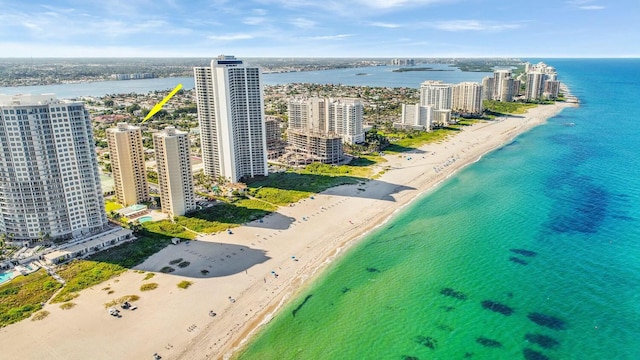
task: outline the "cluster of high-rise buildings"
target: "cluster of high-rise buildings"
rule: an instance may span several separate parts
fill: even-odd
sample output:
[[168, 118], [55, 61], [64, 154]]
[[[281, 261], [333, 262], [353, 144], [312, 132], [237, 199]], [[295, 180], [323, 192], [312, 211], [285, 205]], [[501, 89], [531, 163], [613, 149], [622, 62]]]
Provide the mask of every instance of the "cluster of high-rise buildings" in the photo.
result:
[[[536, 64], [525, 63], [525, 72], [515, 79], [510, 69], [496, 69], [492, 76], [483, 77], [482, 83], [466, 82], [451, 84], [431, 80], [423, 82], [420, 87], [420, 102], [416, 104], [403, 104], [401, 117], [396, 126], [427, 130], [439, 126], [445, 126], [450, 122], [452, 113], [467, 115], [477, 115], [483, 112], [483, 100], [495, 100], [503, 102], [512, 102], [517, 96], [526, 101], [534, 101], [546, 99], [557, 99], [559, 92], [560, 83], [557, 79], [557, 74], [554, 68], [541, 62]], [[521, 95], [522, 82], [524, 77], [524, 94]]]
[[479, 114], [483, 112], [482, 101], [483, 88], [481, 84], [470, 82], [464, 82], [457, 84], [448, 84], [441, 81], [434, 81], [430, 80], [422, 83], [420, 89], [420, 102], [417, 104], [403, 104], [399, 126], [410, 127], [416, 129], [429, 130], [436, 126], [445, 126], [450, 123], [452, 112], [468, 114]]
[[288, 113], [287, 148], [290, 152], [298, 155], [307, 160], [334, 164], [340, 162], [343, 158], [343, 143], [352, 144], [362, 143], [365, 139], [365, 134], [363, 126], [363, 119], [364, 105], [360, 99], [348, 98], [314, 98], [301, 98], [291, 99], [288, 104]]
[[[13, 240], [68, 239], [91, 236], [105, 230], [108, 225], [100, 182], [91, 121], [83, 103], [56, 99], [50, 95], [0, 95], [0, 233]], [[248, 65], [232, 56], [221, 55], [208, 66], [194, 68], [194, 74], [204, 173], [216, 180], [224, 179], [233, 183], [249, 178], [268, 175], [267, 158], [281, 154], [284, 147], [278, 120], [265, 118], [261, 73], [258, 67]], [[363, 115], [364, 105], [359, 98], [292, 98], [288, 104], [287, 151], [307, 162], [339, 163], [343, 158], [343, 143], [356, 144], [364, 141]], [[402, 106], [400, 125], [428, 130], [435, 126], [446, 126], [451, 120], [451, 113], [478, 114], [483, 112], [482, 99], [510, 101], [520, 93], [521, 81], [513, 78], [510, 70], [500, 69], [480, 83], [447, 84], [440, 81], [424, 81], [420, 87], [420, 103]], [[170, 126], [153, 135], [162, 211], [175, 217], [196, 209], [188, 138], [187, 133]], [[119, 123], [106, 131], [117, 201], [126, 206], [150, 201], [141, 128], [127, 123]], [[555, 69], [543, 63], [533, 65], [527, 63], [525, 69], [524, 100], [557, 99], [559, 86]]]
[[526, 100], [530, 101], [544, 99], [554, 99], [558, 98], [560, 86], [560, 83], [557, 79], [557, 74], [554, 68], [541, 62], [536, 64], [525, 63], [525, 74], [526, 78], [524, 95]]

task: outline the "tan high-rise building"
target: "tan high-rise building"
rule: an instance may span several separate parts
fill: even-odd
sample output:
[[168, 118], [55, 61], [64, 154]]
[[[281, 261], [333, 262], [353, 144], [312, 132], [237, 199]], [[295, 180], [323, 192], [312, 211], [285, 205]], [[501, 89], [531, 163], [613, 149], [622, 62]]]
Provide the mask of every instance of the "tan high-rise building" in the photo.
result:
[[453, 89], [452, 110], [463, 113], [472, 114], [479, 114], [483, 112], [482, 100], [483, 88], [481, 84], [473, 82], [464, 82], [454, 85]]
[[510, 76], [512, 76], [511, 70], [507, 69], [499, 69], [494, 71], [493, 100], [497, 100], [503, 102], [511, 102], [513, 99], [513, 85], [514, 79]]
[[142, 133], [140, 127], [130, 125], [127, 123], [118, 123], [116, 128], [107, 129], [106, 133], [110, 155], [113, 179], [114, 179], [116, 196], [118, 202], [125, 206], [129, 206], [150, 200], [146, 176], [146, 171], [144, 157], [144, 150], [142, 142]]
[[196, 209], [193, 179], [189, 150], [189, 141], [187, 132], [177, 130], [173, 127], [167, 127], [162, 131], [154, 134], [153, 137], [158, 176], [158, 182], [160, 189], [162, 211], [172, 216], [180, 216]]

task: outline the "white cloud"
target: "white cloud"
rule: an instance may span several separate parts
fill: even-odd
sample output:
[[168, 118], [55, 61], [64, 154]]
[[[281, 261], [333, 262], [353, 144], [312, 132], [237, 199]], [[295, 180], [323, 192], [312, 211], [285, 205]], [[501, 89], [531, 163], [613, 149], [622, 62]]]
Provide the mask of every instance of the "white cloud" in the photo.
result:
[[600, 10], [605, 9], [605, 6], [595, 5], [587, 5], [583, 6], [579, 6], [578, 8], [582, 10]]
[[521, 27], [521, 24], [512, 24], [487, 22], [476, 20], [453, 20], [449, 21], [443, 21], [437, 22], [431, 25], [433, 27], [440, 30], [456, 32], [461, 31], [481, 31], [496, 32], [514, 29]]
[[378, 9], [388, 9], [406, 6], [414, 6], [429, 5], [437, 3], [445, 2], [448, 0], [357, 0], [356, 2], [362, 5]]
[[315, 27], [317, 23], [314, 21], [308, 19], [302, 18], [295, 18], [290, 21], [291, 24], [297, 27], [306, 29]]
[[332, 35], [320, 36], [311, 37], [312, 40], [338, 40], [346, 38], [351, 37], [354, 35], [352, 34], [340, 34], [336, 35]]
[[403, 26], [399, 24], [390, 23], [378, 22], [377, 22], [373, 22], [368, 25], [372, 26], [386, 28], [399, 28]]
[[244, 25], [245, 24], [250, 25], [258, 25], [265, 22], [266, 19], [262, 17], [248, 17], [243, 20]]
[[214, 35], [207, 37], [210, 39], [220, 41], [225, 41], [244, 40], [253, 39], [254, 37], [253, 35], [244, 33], [238, 33], [236, 34]]

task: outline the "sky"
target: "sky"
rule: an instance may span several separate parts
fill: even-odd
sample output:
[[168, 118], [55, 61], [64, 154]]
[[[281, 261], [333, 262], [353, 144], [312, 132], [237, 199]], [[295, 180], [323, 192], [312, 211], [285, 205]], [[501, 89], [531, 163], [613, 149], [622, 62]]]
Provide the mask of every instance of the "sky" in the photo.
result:
[[640, 57], [640, 2], [636, 0], [540, 0], [530, 2], [502, 0], [193, 0], [0, 0], [0, 57], [213, 57], [223, 53], [241, 57], [544, 57]]

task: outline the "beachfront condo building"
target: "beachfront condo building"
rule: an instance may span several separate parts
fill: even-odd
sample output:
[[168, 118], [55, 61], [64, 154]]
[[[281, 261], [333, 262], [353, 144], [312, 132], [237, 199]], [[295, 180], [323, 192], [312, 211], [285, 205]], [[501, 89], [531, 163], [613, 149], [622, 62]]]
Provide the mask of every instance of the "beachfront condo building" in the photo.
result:
[[483, 87], [481, 84], [473, 82], [463, 82], [458, 84], [454, 85], [452, 99], [452, 110], [460, 113], [471, 114], [481, 114], [483, 110], [482, 99], [483, 91]]
[[289, 129], [287, 135], [287, 150], [289, 155], [287, 162], [291, 165], [305, 164], [309, 162], [318, 162], [330, 164], [337, 164], [341, 162], [344, 156], [343, 149], [343, 139], [339, 135], [299, 130]]
[[424, 106], [433, 106], [434, 110], [447, 109], [451, 109], [452, 107], [453, 85], [444, 83], [440, 81], [429, 80], [422, 83], [420, 87], [420, 104]]
[[482, 79], [482, 86], [483, 90], [482, 95], [482, 100], [492, 100], [493, 98], [493, 94], [494, 78], [492, 77], [487, 76]]
[[493, 82], [493, 92], [492, 99], [497, 100], [503, 102], [510, 102], [513, 100], [514, 92], [514, 81], [511, 70], [507, 69], [499, 69], [494, 71]]
[[158, 183], [160, 191], [161, 206], [162, 212], [169, 214], [171, 217], [184, 215], [186, 213], [196, 209], [194, 189], [189, 149], [190, 145], [187, 132], [176, 130], [175, 127], [170, 126], [161, 131], [153, 134], [153, 138], [158, 177]]
[[525, 99], [528, 101], [539, 99], [542, 97], [544, 90], [545, 74], [541, 72], [535, 71], [526, 74], [525, 93]]
[[434, 117], [434, 110], [432, 106], [424, 106], [419, 104], [411, 105], [406, 104], [402, 104], [402, 108], [401, 119], [400, 123], [401, 127], [408, 127], [419, 130], [429, 131], [432, 129], [432, 125]]
[[250, 66], [232, 56], [222, 55], [212, 61], [210, 67], [195, 67], [194, 73], [204, 170], [204, 174], [215, 178], [221, 176], [232, 182], [237, 182], [244, 178], [268, 175], [267, 162], [267, 154], [261, 72], [259, 67]]
[[365, 134], [363, 126], [363, 120], [364, 106], [361, 100], [357, 99], [342, 98], [332, 99], [328, 99], [328, 109], [327, 113], [328, 119], [328, 127], [329, 133], [335, 133], [340, 136], [344, 143], [353, 144], [361, 143], [365, 141]]
[[106, 129], [106, 133], [111, 164], [112, 175], [114, 180], [115, 193], [117, 201], [124, 206], [129, 206], [142, 203], [150, 200], [147, 181], [141, 127], [122, 122], [117, 124], [115, 128]]
[[554, 99], [558, 97], [560, 84], [557, 78], [557, 74], [554, 68], [541, 62], [534, 65], [527, 63], [525, 65], [526, 76], [525, 91], [525, 99], [529, 101], [544, 99]]
[[297, 130], [326, 135], [331, 135], [335, 134], [341, 137], [345, 143], [351, 144], [362, 143], [365, 139], [365, 135], [363, 125], [363, 119], [364, 105], [360, 99], [344, 98], [305, 98], [301, 99], [291, 99], [288, 104], [289, 130]]
[[453, 85], [444, 83], [440, 81], [429, 80], [422, 83], [420, 87], [420, 106], [429, 106], [433, 107], [435, 119], [438, 121], [432, 121], [432, 125], [445, 126], [450, 123], [451, 117], [451, 112], [453, 96]]
[[4, 234], [7, 240], [21, 242], [31, 242], [36, 240], [57, 239], [66, 240], [86, 237], [104, 231], [108, 225], [100, 181], [90, 117], [82, 102], [59, 100], [52, 95], [0, 95], [0, 234]]

